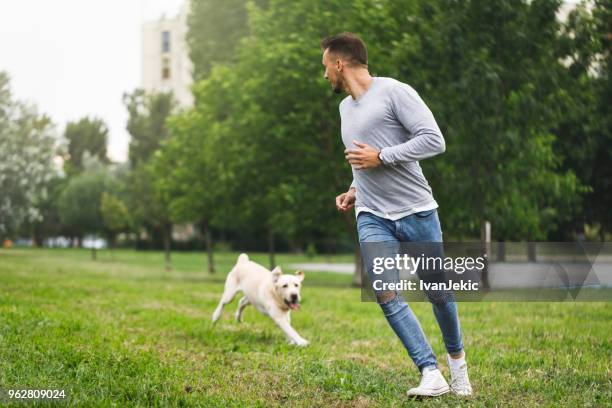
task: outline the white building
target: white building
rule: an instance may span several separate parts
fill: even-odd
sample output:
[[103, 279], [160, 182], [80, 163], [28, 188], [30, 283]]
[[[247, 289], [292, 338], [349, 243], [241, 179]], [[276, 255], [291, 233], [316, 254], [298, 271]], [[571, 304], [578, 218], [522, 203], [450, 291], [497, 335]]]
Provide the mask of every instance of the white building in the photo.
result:
[[186, 0], [176, 18], [168, 19], [163, 16], [157, 21], [145, 23], [142, 28], [142, 86], [145, 91], [152, 92], [173, 92], [175, 98], [181, 107], [188, 107], [192, 105], [193, 99], [191, 89], [192, 81], [192, 63], [190, 59], [186, 40], [187, 28], [187, 19], [189, 11], [189, 1]]

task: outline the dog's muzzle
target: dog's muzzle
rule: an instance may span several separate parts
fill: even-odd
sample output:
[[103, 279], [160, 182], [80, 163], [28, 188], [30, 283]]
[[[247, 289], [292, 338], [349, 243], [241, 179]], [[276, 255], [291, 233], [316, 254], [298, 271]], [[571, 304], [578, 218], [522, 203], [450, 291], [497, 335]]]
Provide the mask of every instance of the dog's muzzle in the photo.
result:
[[300, 307], [299, 299], [296, 295], [292, 295], [291, 298], [291, 300], [284, 300], [285, 304], [292, 310], [298, 310]]

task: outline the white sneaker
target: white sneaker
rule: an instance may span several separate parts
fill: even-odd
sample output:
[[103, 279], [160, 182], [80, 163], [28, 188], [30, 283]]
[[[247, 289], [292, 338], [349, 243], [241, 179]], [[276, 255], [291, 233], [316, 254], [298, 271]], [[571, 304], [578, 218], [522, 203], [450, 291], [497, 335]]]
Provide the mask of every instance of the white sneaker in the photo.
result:
[[422, 378], [419, 386], [408, 390], [407, 395], [410, 397], [415, 396], [424, 397], [422, 396], [432, 397], [444, 394], [450, 391], [449, 385], [438, 368], [425, 368], [422, 374]]
[[447, 354], [447, 361], [451, 375], [450, 389], [457, 395], [462, 396], [470, 396], [472, 393], [472, 388], [469, 380], [467, 368], [467, 364], [464, 359], [462, 364], [458, 367], [455, 367], [451, 362], [451, 357]]

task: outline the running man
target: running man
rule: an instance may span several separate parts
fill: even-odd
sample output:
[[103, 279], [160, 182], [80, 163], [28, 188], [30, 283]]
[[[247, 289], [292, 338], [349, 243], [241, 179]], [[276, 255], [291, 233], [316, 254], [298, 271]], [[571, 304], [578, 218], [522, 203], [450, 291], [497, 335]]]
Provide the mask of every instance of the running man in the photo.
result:
[[[345, 92], [349, 94], [340, 104], [341, 130], [346, 159], [352, 167], [353, 181], [348, 191], [336, 197], [337, 210], [344, 212], [355, 208], [358, 232], [360, 242], [442, 242], [442, 233], [437, 213], [437, 204], [419, 165], [419, 161], [445, 152], [445, 141], [431, 112], [413, 88], [392, 78], [372, 77], [369, 72], [366, 46], [360, 38], [350, 33], [342, 33], [325, 39], [321, 43], [325, 76], [335, 93]], [[451, 375], [450, 387], [438, 368], [436, 358], [417, 319], [406, 302], [395, 291], [376, 292], [377, 300], [386, 318], [422, 375], [419, 386], [408, 390], [408, 396], [437, 396], [452, 391], [461, 397], [473, 394], [469, 380], [456, 303], [452, 300], [432, 301], [433, 310], [442, 334], [448, 354], [447, 359]]]

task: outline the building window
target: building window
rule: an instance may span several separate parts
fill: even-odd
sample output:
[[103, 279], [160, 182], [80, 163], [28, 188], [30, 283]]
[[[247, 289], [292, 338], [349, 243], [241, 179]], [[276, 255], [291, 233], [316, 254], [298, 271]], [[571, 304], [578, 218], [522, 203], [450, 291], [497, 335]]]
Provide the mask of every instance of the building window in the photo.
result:
[[170, 60], [167, 58], [163, 58], [162, 63], [162, 79], [170, 79]]
[[162, 52], [166, 53], [169, 52], [170, 52], [170, 32], [168, 31], [163, 31], [162, 34]]

